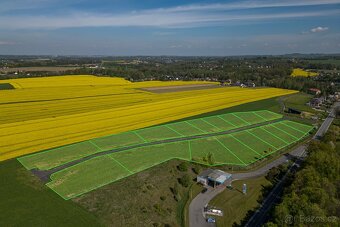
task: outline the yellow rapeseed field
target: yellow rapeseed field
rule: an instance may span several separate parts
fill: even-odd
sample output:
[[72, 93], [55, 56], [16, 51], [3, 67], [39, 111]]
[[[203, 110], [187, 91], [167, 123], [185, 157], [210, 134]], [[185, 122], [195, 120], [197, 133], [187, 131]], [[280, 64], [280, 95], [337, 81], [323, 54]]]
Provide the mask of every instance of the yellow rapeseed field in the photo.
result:
[[126, 131], [150, 126], [237, 105], [263, 99], [295, 93], [296, 91], [272, 88], [250, 89], [244, 89], [236, 87], [207, 89], [157, 94], [138, 89], [148, 87], [199, 84], [204, 82], [185, 82], [181, 81], [171, 82], [161, 82], [157, 81], [136, 83], [132, 83], [119, 78], [98, 77], [97, 76], [69, 76], [7, 80], [2, 82], [14, 84], [19, 89], [0, 91], [0, 161], [31, 153], [93, 138]]
[[306, 71], [304, 70], [299, 68], [295, 68], [292, 73], [291, 76], [295, 77], [300, 76], [302, 77], [317, 76], [318, 74], [319, 73]]

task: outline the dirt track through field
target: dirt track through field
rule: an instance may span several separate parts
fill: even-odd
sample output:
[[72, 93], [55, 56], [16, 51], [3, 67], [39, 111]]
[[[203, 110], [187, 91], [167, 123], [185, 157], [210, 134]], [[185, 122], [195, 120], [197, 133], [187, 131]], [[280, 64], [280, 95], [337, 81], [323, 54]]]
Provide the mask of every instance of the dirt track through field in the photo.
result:
[[40, 178], [44, 182], [49, 182], [52, 174], [82, 162], [96, 157], [113, 153], [118, 152], [124, 151], [136, 148], [144, 147], [148, 146], [161, 144], [173, 142], [177, 142], [195, 139], [211, 137], [215, 136], [228, 134], [249, 129], [269, 124], [277, 122], [284, 120], [282, 117], [281, 119], [277, 119], [272, 121], [263, 122], [258, 124], [251, 125], [235, 129], [202, 135], [198, 135], [185, 137], [170, 139], [163, 140], [141, 144], [134, 145], [100, 152], [73, 161], [48, 170], [42, 170], [34, 169], [30, 171]]
[[147, 91], [160, 94], [161, 93], [167, 93], [184, 91], [197, 90], [210, 89], [217, 88], [221, 88], [223, 87], [216, 84], [194, 84], [192, 85], [186, 85], [172, 86], [154, 87], [145, 88], [141, 88], [141, 90]]

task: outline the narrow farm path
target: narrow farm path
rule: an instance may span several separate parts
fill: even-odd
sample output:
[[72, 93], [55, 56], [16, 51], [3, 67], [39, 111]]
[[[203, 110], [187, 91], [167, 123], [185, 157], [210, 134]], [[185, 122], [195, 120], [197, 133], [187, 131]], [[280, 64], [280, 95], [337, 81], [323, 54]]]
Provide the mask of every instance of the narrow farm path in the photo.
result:
[[41, 170], [35, 169], [31, 170], [32, 173], [39, 177], [42, 181], [46, 182], [50, 182], [50, 177], [52, 174], [64, 169], [75, 165], [82, 162], [96, 157], [114, 153], [147, 146], [163, 144], [174, 142], [178, 142], [201, 138], [206, 138], [215, 136], [228, 134], [249, 129], [274, 123], [279, 122], [284, 120], [283, 118], [274, 120], [246, 126], [230, 130], [213, 133], [184, 137], [163, 140], [151, 142], [140, 144], [133, 145], [121, 148], [113, 149], [96, 153], [79, 159], [73, 161], [48, 170]]

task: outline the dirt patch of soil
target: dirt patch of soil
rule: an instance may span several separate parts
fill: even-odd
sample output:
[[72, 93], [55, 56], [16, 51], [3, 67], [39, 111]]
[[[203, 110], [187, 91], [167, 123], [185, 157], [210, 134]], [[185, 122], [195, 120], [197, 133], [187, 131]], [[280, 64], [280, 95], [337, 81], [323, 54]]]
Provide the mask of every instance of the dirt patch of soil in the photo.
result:
[[153, 87], [145, 88], [141, 88], [141, 90], [143, 90], [155, 93], [166, 93], [183, 91], [198, 90], [205, 89], [220, 88], [221, 86], [214, 84], [195, 84], [191, 85], [183, 85], [171, 86]]

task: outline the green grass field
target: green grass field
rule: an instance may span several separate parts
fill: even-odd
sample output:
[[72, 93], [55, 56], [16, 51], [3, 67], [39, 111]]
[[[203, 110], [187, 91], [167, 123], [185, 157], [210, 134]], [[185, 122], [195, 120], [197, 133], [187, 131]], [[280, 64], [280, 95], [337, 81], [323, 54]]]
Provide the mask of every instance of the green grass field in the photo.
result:
[[65, 146], [53, 149], [45, 152], [34, 154], [27, 156], [18, 159], [25, 168], [30, 169], [38, 168], [42, 170], [50, 169], [52, 167], [58, 166], [64, 163], [81, 158], [100, 151], [100, 149], [89, 142], [85, 140], [85, 142], [78, 143]]
[[96, 217], [88, 211], [71, 201], [66, 201], [48, 188], [38, 178], [28, 171], [14, 159], [1, 162], [0, 167], [0, 185], [1, 183], [0, 192], [0, 226], [68, 226], [72, 227], [77, 226], [102, 226], [99, 222], [98, 218]]
[[225, 131], [282, 118], [282, 115], [271, 112], [270, 111], [262, 110], [263, 111], [245, 112], [238, 112], [201, 118], [185, 121], [161, 125], [133, 131], [98, 138], [87, 141], [52, 149], [18, 158], [19, 161], [28, 169], [34, 169], [47, 170], [75, 160], [100, 152], [129, 146], [138, 144], [142, 144], [150, 142], [192, 136]]
[[[241, 131], [229, 134], [177, 142], [166, 143], [158, 145], [147, 146], [114, 153], [108, 155], [97, 157], [55, 173], [51, 177], [52, 181], [47, 184], [53, 190], [65, 199], [70, 199], [97, 188], [125, 177], [142, 171], [169, 160], [174, 159], [178, 159], [195, 162], [209, 166], [224, 165], [231, 165], [246, 166], [266, 157], [271, 154], [304, 138], [313, 127], [294, 122], [283, 120], [278, 122]], [[210, 153], [212, 160], [206, 160]]]
[[293, 108], [302, 111], [310, 112], [314, 113], [315, 111], [309, 106], [305, 104], [310, 101], [313, 97], [312, 95], [304, 93], [298, 93], [291, 96], [290, 96], [283, 98], [282, 99], [287, 109], [288, 108]]
[[[174, 159], [125, 178], [92, 191], [71, 200], [76, 203], [93, 214], [100, 219], [104, 226], [163, 226], [179, 227], [183, 221], [184, 207], [187, 201], [189, 193], [189, 189], [194, 188], [200, 191], [203, 189], [193, 180], [197, 174], [191, 169], [198, 166], [192, 163], [186, 163], [188, 167], [187, 171], [179, 171], [178, 166], [184, 162]], [[178, 179], [182, 178], [185, 175], [189, 175], [191, 180], [190, 183], [193, 187], [185, 187], [178, 183]], [[178, 196], [175, 198], [172, 190], [176, 184], [178, 187]], [[64, 201], [69, 202], [70, 200]]]
[[[46, 186], [36, 177], [19, 164], [15, 159], [5, 161], [0, 163], [1, 186], [1, 203], [0, 226], [98, 226], [98, 219], [105, 226], [130, 226], [151, 225], [155, 223], [162, 225], [179, 226], [180, 224], [175, 221], [177, 216], [176, 207], [179, 203], [174, 199], [170, 190], [182, 173], [176, 167], [182, 162], [175, 159], [109, 184], [70, 200], [65, 200], [59, 196]], [[216, 224], [220, 226], [230, 226], [235, 221], [242, 219], [247, 210], [255, 206], [257, 197], [246, 197], [241, 194], [233, 194], [229, 197], [215, 197], [229, 209], [230, 213], [223, 207], [226, 214], [234, 219], [227, 218]], [[276, 98], [271, 98], [199, 115], [180, 120], [186, 120], [203, 117], [234, 112], [254, 111], [264, 109], [280, 113], [280, 106]], [[129, 144], [131, 140], [137, 144], [143, 141], [129, 133], [114, 141], [115, 136], [103, 137], [95, 141], [104, 149], [110, 149], [112, 143], [117, 146], [124, 142]], [[181, 133], [185, 135], [200, 134], [200, 130], [185, 127], [183, 123], [177, 123], [175, 130], [182, 129]], [[252, 189], [261, 189], [261, 184], [252, 185], [247, 181], [249, 196]], [[182, 199], [187, 189], [180, 185], [179, 189]], [[189, 163], [189, 168], [192, 179], [196, 176], [191, 169], [195, 163]], [[271, 135], [270, 140], [275, 140], [275, 143], [286, 144]], [[154, 204], [161, 205], [161, 213], [155, 211]], [[266, 134], [263, 130], [255, 129], [251, 131]], [[159, 196], [165, 196], [165, 201], [161, 200]], [[289, 96], [294, 101], [295, 94]], [[237, 208], [230, 209], [233, 205]], [[120, 201], [124, 198], [124, 204]], [[40, 158], [47, 158], [42, 155]], [[51, 162], [46, 159], [46, 163]], [[253, 198], [251, 203], [249, 198]]]
[[89, 190], [94, 189], [132, 174], [117, 162], [109, 156], [100, 156], [95, 158], [85, 161], [77, 165], [72, 166], [56, 173], [51, 176], [52, 181], [46, 184], [47, 186], [53, 189], [60, 195], [65, 198], [72, 198], [89, 191]]
[[340, 60], [338, 59], [307, 59], [309, 60], [305, 60], [311, 63], [324, 64], [332, 64], [336, 66], [340, 66]]
[[[232, 224], [236, 223], [236, 226], [240, 225], [242, 220], [246, 217], [248, 211], [254, 209], [260, 205], [258, 201], [261, 197], [262, 189], [271, 185], [271, 183], [263, 177], [258, 178], [245, 180], [243, 181], [237, 181], [233, 183], [234, 189], [230, 190], [230, 189], [225, 190], [214, 198], [209, 204], [210, 206], [214, 206], [224, 211], [224, 217], [216, 217], [216, 222], [217, 226], [235, 226]], [[248, 190], [246, 196], [242, 192], [242, 185], [246, 182]]]
[[8, 90], [15, 89], [12, 84], [8, 83], [0, 83], [0, 90]]

